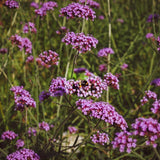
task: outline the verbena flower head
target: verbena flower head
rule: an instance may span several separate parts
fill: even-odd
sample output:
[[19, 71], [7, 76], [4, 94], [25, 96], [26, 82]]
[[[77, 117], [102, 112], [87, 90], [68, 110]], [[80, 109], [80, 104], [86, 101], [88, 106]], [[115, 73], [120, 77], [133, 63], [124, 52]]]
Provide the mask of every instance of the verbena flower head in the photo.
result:
[[46, 16], [47, 12], [47, 11], [52, 10], [54, 10], [54, 8], [58, 7], [57, 3], [52, 1], [47, 1], [49, 2], [44, 2], [41, 8], [35, 10], [35, 13], [40, 16], [42, 16], [40, 17]]
[[116, 125], [122, 129], [122, 130], [126, 130], [127, 126], [128, 127], [126, 122], [123, 117], [116, 112], [114, 107], [108, 103], [104, 102], [94, 102], [91, 100], [80, 99], [76, 102], [76, 106], [81, 110], [84, 115], [88, 115], [88, 116], [103, 120], [104, 121], [107, 123], [111, 124], [112, 125]]
[[53, 78], [49, 89], [50, 95], [51, 96], [55, 97], [58, 96], [62, 96], [65, 92], [66, 94], [65, 82], [66, 84], [66, 79], [61, 77], [57, 77], [56, 79]]
[[106, 57], [110, 54], [114, 54], [114, 52], [112, 48], [104, 48], [100, 50], [99, 49], [98, 56], [99, 57]]
[[152, 33], [147, 33], [146, 36], [147, 39], [154, 38], [154, 34]]
[[23, 149], [17, 150], [17, 151], [12, 153], [7, 156], [7, 160], [40, 160], [40, 158], [37, 153], [36, 154], [33, 150], [24, 148]]
[[82, 5], [78, 3], [73, 3], [71, 4], [70, 4], [67, 6], [63, 8], [61, 8], [60, 13], [59, 17], [60, 16], [66, 16], [68, 20], [69, 19], [72, 19], [77, 17], [78, 18], [82, 18], [87, 20], [90, 19], [91, 19], [93, 22], [96, 17], [95, 13], [92, 9], [85, 5]]
[[23, 89], [23, 86], [15, 86], [10, 89], [10, 90], [14, 92], [14, 96], [16, 107], [15, 105], [15, 110], [18, 110], [23, 111], [25, 109], [25, 105], [27, 107], [31, 107], [36, 108], [36, 103], [31, 96], [29, 92]]
[[140, 100], [141, 104], [142, 105], [146, 104], [149, 100], [150, 99], [156, 100], [157, 98], [157, 94], [156, 93], [149, 90], [147, 91], [145, 91], [145, 96]]
[[86, 68], [74, 68], [74, 73], [82, 73], [86, 71]]
[[121, 152], [125, 152], [125, 151], [129, 153], [131, 152], [131, 149], [136, 147], [136, 142], [137, 140], [132, 138], [131, 135], [132, 137], [132, 133], [131, 133], [127, 131], [121, 131], [123, 132], [116, 133], [116, 136], [112, 142], [111, 142], [113, 146], [113, 149], [118, 148], [119, 148], [120, 153]]
[[14, 139], [19, 135], [15, 133], [16, 132], [10, 131], [9, 130], [4, 132], [3, 132], [1, 136], [1, 139], [6, 140], [12, 140]]
[[98, 18], [101, 20], [104, 20], [104, 16], [102, 15], [101, 14]]
[[72, 134], [73, 134], [77, 132], [78, 131], [77, 128], [73, 127], [74, 126], [69, 126], [68, 129], [71, 135]]
[[27, 65], [29, 63], [34, 62], [34, 57], [31, 55], [27, 57], [26, 61]]
[[142, 136], [145, 137], [146, 141], [146, 145], [151, 145], [149, 144], [153, 145], [154, 148], [156, 148], [157, 144], [156, 145], [156, 141], [160, 136], [160, 123], [158, 123], [158, 121], [152, 118], [138, 118], [134, 121], [136, 122], [132, 124], [132, 127], [134, 130], [133, 134], [136, 135]]
[[108, 134], [104, 133], [100, 133], [98, 130], [97, 133], [92, 135], [90, 138], [91, 139], [93, 143], [95, 143], [103, 145], [109, 142], [109, 139]]
[[6, 0], [5, 3], [6, 6], [10, 8], [19, 8], [19, 3], [17, 1], [13, 0]]
[[25, 50], [25, 54], [32, 53], [32, 45], [31, 41], [27, 38], [23, 38], [16, 34], [17, 35], [12, 35], [10, 38], [10, 39], [12, 43], [17, 45], [20, 50], [21, 52], [23, 48]]
[[124, 23], [124, 20], [120, 18], [119, 19], [118, 17], [117, 22], [122, 23]]
[[35, 29], [35, 24], [31, 22], [28, 22], [28, 24], [27, 22], [23, 28], [23, 33], [29, 33], [27, 32], [36, 33], [37, 31], [36, 27]]
[[79, 97], [86, 97], [90, 96], [97, 97], [97, 98], [101, 97], [101, 95], [103, 91], [103, 90], [107, 90], [107, 86], [105, 85], [100, 77], [96, 76], [93, 77], [91, 76], [89, 77], [85, 80], [76, 80], [78, 81], [70, 80], [66, 81], [66, 86], [65, 84], [66, 89], [66, 93], [72, 95], [70, 94], [74, 94], [78, 96]]
[[155, 13], [155, 14], [148, 15], [150, 16], [147, 18], [147, 22], [153, 22], [153, 19], [156, 23], [157, 22], [160, 16], [160, 15]]
[[106, 85], [109, 86], [115, 89], [119, 89], [119, 86], [118, 82], [119, 82], [118, 78], [110, 73], [108, 73], [104, 75], [104, 83], [108, 84]]
[[39, 58], [36, 58], [36, 60], [38, 64], [47, 68], [49, 68], [54, 65], [58, 65], [59, 61], [58, 63], [59, 59], [59, 55], [55, 52], [51, 50], [47, 50], [49, 51], [45, 51], [39, 55]]
[[36, 128], [30, 127], [28, 130], [28, 136], [30, 137], [33, 136], [31, 135], [36, 136], [37, 132]]
[[22, 139], [18, 139], [16, 143], [17, 149], [18, 149], [24, 146], [24, 141]]
[[107, 68], [106, 64], [103, 64], [99, 65], [99, 71], [104, 72], [108, 71], [107, 70]]
[[50, 127], [48, 123], [43, 121], [44, 122], [39, 123], [39, 128], [42, 130], [49, 131], [50, 129]]
[[30, 6], [36, 8], [34, 9], [38, 9], [39, 8], [39, 4], [35, 2], [31, 2]]
[[155, 114], [160, 114], [160, 100], [157, 100], [152, 104], [153, 108], [151, 108], [151, 111]]
[[160, 86], [160, 78], [157, 78], [153, 80], [150, 84], [150, 85], [159, 86]]
[[128, 64], [124, 63], [121, 67], [122, 70], [126, 70], [128, 68]]
[[100, 8], [100, 4], [95, 1], [91, 0], [86, 0], [88, 1], [84, 0], [79, 0], [80, 3], [85, 4], [91, 7], [92, 8], [96, 8], [96, 9]]
[[40, 102], [44, 101], [44, 100], [49, 98], [50, 97], [50, 93], [46, 91], [42, 91], [39, 96], [39, 100]]
[[92, 47], [96, 48], [97, 43], [98, 45], [98, 40], [92, 36], [87, 35], [86, 37], [84, 34], [85, 33], [80, 33], [68, 32], [62, 40], [62, 42], [66, 43], [66, 45], [70, 45], [69, 44], [73, 46], [71, 47], [77, 50], [78, 50], [79, 53], [84, 53], [91, 50]]
[[8, 49], [6, 48], [1, 48], [0, 51], [1, 54], [4, 54], [8, 52]]

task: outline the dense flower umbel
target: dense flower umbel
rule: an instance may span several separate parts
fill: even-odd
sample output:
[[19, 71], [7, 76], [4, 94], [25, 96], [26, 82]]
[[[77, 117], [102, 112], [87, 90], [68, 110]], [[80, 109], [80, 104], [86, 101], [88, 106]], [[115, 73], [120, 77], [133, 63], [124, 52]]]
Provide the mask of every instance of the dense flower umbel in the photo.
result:
[[160, 86], [160, 78], [157, 78], [153, 80], [150, 84], [150, 85], [159, 86]]
[[24, 141], [22, 139], [18, 139], [16, 143], [17, 149], [18, 149], [24, 146]]
[[104, 133], [100, 133], [98, 130], [97, 133], [92, 135], [90, 138], [91, 139], [93, 143], [97, 143], [103, 145], [109, 142], [109, 139], [108, 134]]
[[49, 89], [50, 95], [51, 96], [55, 97], [56, 96], [61, 96], [65, 93], [66, 93], [65, 85], [66, 83], [66, 79], [61, 77], [57, 77], [56, 79], [52, 79], [52, 81]]
[[107, 70], [107, 68], [106, 64], [103, 64], [99, 65], [99, 71], [104, 72], [108, 71]]
[[38, 9], [39, 8], [39, 4], [35, 2], [31, 2], [30, 6], [36, 8], [34, 9]]
[[66, 16], [68, 20], [69, 19], [72, 19], [77, 17], [78, 18], [82, 18], [87, 20], [90, 19], [91, 19], [93, 22], [96, 17], [95, 13], [92, 9], [85, 5], [82, 5], [78, 3], [73, 3], [71, 4], [70, 4], [67, 6], [63, 8], [61, 8], [60, 13], [59, 17], [60, 16]]
[[77, 128], [73, 127], [74, 126], [69, 126], [68, 129], [71, 135], [72, 134], [73, 134], [77, 132], [78, 131]]
[[160, 123], [158, 123], [158, 121], [154, 119], [150, 118], [146, 119], [148, 118], [137, 118], [135, 122], [135, 123], [132, 124], [132, 128], [136, 130], [132, 133], [135, 135], [137, 135], [145, 137], [146, 140], [147, 138], [146, 145], [150, 145], [150, 144], [154, 146], [152, 147], [156, 148], [157, 145], [155, 141], [160, 137]]
[[27, 65], [29, 63], [34, 62], [34, 57], [31, 55], [27, 57], [26, 61]]
[[36, 154], [33, 150], [24, 148], [20, 150], [16, 150], [18, 151], [12, 153], [7, 156], [7, 160], [39, 160], [40, 158], [37, 153]]
[[114, 139], [111, 143], [112, 143], [114, 149], [117, 148], [119, 148], [120, 153], [121, 152], [125, 152], [126, 149], [126, 152], [130, 153], [131, 152], [131, 148], [135, 148], [136, 146], [136, 141], [138, 140], [131, 138], [132, 135], [133, 134], [127, 131], [122, 131], [124, 132], [116, 133], [116, 137]]
[[98, 44], [98, 40], [92, 36], [87, 35], [86, 37], [84, 34], [85, 33], [80, 33], [68, 32], [62, 40], [62, 42], [66, 43], [66, 45], [70, 45], [69, 44], [73, 46], [72, 48], [77, 49], [79, 53], [84, 53], [91, 50], [92, 47], [96, 48], [96, 44]]
[[155, 114], [160, 114], [160, 100], [157, 100], [152, 104], [153, 108], [151, 108], [151, 111]]
[[12, 43], [17, 45], [21, 52], [23, 48], [25, 50], [25, 54], [30, 53], [32, 53], [32, 45], [31, 41], [27, 38], [23, 38], [16, 34], [17, 35], [12, 35], [10, 38], [10, 39]]
[[59, 55], [55, 52], [51, 50], [47, 50], [49, 51], [45, 51], [39, 55], [39, 58], [36, 58], [36, 60], [38, 64], [43, 66], [47, 68], [49, 68], [54, 65], [58, 65], [59, 57], [58, 58]]
[[14, 139], [19, 135], [15, 133], [16, 132], [10, 131], [8, 131], [10, 130], [3, 132], [1, 136], [2, 139], [5, 140], [12, 140]]
[[5, 5], [10, 8], [19, 8], [19, 3], [17, 1], [13, 0], [6, 0]]
[[156, 100], [157, 98], [157, 94], [156, 93], [149, 90], [147, 91], [145, 91], [145, 96], [140, 100], [141, 104], [142, 105], [146, 104], [149, 100], [150, 99]]
[[112, 48], [104, 48], [100, 50], [99, 49], [98, 56], [99, 57], [106, 57], [110, 54], [114, 54], [114, 52]]
[[28, 136], [30, 137], [33, 136], [31, 135], [36, 136], [37, 132], [36, 128], [30, 127], [28, 130]]
[[14, 96], [15, 102], [16, 105], [15, 110], [18, 110], [23, 111], [25, 108], [25, 106], [29, 107], [30, 106], [34, 108], [36, 107], [36, 103], [31, 96], [29, 92], [23, 89], [23, 86], [15, 86], [10, 89], [10, 90], [14, 92]]
[[50, 129], [50, 127], [48, 123], [43, 121], [44, 122], [39, 123], [39, 128], [42, 130], [49, 131]]
[[95, 118], [103, 120], [107, 123], [112, 124], [110, 125], [114, 125], [114, 124], [118, 126], [123, 130], [126, 130], [127, 126], [128, 127], [126, 122], [123, 117], [116, 112], [114, 107], [108, 103], [104, 102], [95, 102], [95, 103], [91, 100], [79, 99], [76, 103], [77, 107], [82, 111], [84, 115], [88, 115]]
[[104, 75], [104, 81], [107, 85], [108, 86], [109, 86], [115, 89], [119, 89], [119, 85], [118, 82], [119, 82], [118, 78], [110, 73], [108, 73]]
[[147, 33], [146, 36], [147, 39], [154, 38], [154, 34], [152, 33]]
[[121, 67], [122, 70], [126, 70], [128, 68], [128, 64], [124, 63]]
[[66, 93], [69, 94], [75, 94], [79, 97], [86, 97], [90, 96], [97, 97], [97, 98], [101, 97], [101, 95], [103, 91], [103, 90], [107, 90], [107, 86], [105, 85], [100, 77], [96, 76], [92, 77], [89, 77], [85, 80], [78, 80], [76, 81], [72, 80], [68, 80], [66, 83]]
[[91, 7], [92, 8], [99, 8], [100, 6], [100, 4], [92, 0], [86, 0], [88, 1], [84, 0], [79, 0], [79, 2], [87, 5]]
[[23, 33], [29, 33], [27, 32], [36, 33], [37, 31], [36, 27], [35, 29], [35, 24], [31, 22], [28, 22], [28, 24], [27, 22], [23, 28]]
[[42, 7], [38, 9], [35, 10], [35, 12], [36, 14], [41, 16], [42, 17], [46, 15], [47, 13], [47, 11], [52, 10], [54, 10], [54, 8], [58, 7], [57, 3], [52, 1], [47, 2], [43, 3]]

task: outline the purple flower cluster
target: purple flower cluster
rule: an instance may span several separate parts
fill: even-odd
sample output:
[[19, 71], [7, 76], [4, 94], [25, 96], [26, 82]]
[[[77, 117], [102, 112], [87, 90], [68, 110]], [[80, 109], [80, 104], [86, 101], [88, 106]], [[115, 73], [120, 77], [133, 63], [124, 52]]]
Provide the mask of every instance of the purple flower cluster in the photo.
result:
[[25, 24], [23, 28], [23, 33], [29, 33], [27, 32], [36, 33], [37, 31], [36, 27], [35, 29], [35, 24], [31, 22], [29, 22]]
[[146, 119], [148, 118], [137, 118], [135, 122], [135, 123], [132, 124], [132, 128], [136, 130], [132, 133], [135, 135], [137, 135], [145, 137], [146, 140], [147, 138], [146, 145], [150, 145], [150, 144], [154, 146], [152, 147], [156, 148], [157, 145], [155, 141], [160, 137], [160, 123], [158, 123], [158, 121], [154, 119], [150, 118]]
[[157, 100], [152, 104], [153, 108], [151, 108], [151, 111], [155, 114], [159, 114], [160, 112], [160, 100]]
[[96, 8], [96, 9], [100, 8], [100, 4], [92, 0], [86, 0], [88, 1], [84, 0], [79, 0], [80, 3], [85, 4], [91, 7], [92, 8]]
[[109, 142], [109, 139], [108, 134], [104, 133], [100, 133], [98, 130], [97, 133], [92, 135], [90, 138], [91, 139], [93, 143], [97, 143], [103, 145]]
[[131, 148], [135, 148], [136, 146], [136, 141], [138, 140], [131, 138], [132, 135], [133, 134], [127, 131], [121, 131], [123, 132], [116, 133], [116, 137], [114, 139], [111, 143], [112, 143], [114, 149], [117, 148], [119, 148], [120, 153], [121, 152], [125, 152], [125, 150], [126, 148], [126, 152], [130, 153], [131, 152]]
[[101, 97], [101, 95], [103, 91], [103, 90], [107, 90], [107, 86], [104, 83], [100, 77], [96, 76], [92, 77], [89, 77], [85, 80], [76, 80], [78, 81], [70, 80], [66, 81], [66, 93], [69, 94], [75, 94], [79, 97], [86, 97], [90, 96], [97, 97], [97, 98]]
[[38, 64], [47, 68], [49, 68], [53, 65], [58, 65], [59, 57], [58, 58], [59, 55], [55, 52], [51, 50], [49, 50], [47, 51], [49, 52], [45, 51], [39, 55], [39, 58], [36, 58], [36, 61]]
[[128, 64], [124, 63], [121, 67], [122, 70], [126, 70], [128, 68]]
[[77, 128], [73, 127], [74, 126], [69, 126], [68, 129], [71, 135], [72, 134], [73, 134], [77, 132], [78, 131]]
[[150, 85], [159, 86], [160, 86], [160, 78], [157, 78], [153, 80], [150, 84]]
[[46, 15], [47, 13], [47, 11], [52, 10], [54, 10], [54, 8], [58, 7], [57, 3], [52, 1], [48, 1], [48, 2], [43, 3], [42, 7], [38, 9], [35, 10], [35, 12], [36, 14], [41, 16], [42, 17]]
[[159, 14], [154, 14], [152, 15], [153, 14], [149, 15], [148, 19], [147, 17], [147, 22], [153, 22], [153, 20], [154, 18], [154, 21], [158, 21], [159, 17], [160, 17]]
[[17, 149], [18, 149], [24, 146], [24, 141], [22, 139], [18, 139], [16, 143]]
[[98, 40], [92, 36], [87, 35], [86, 37], [84, 34], [85, 33], [76, 33], [76, 34], [73, 32], [68, 32], [62, 40], [62, 42], [66, 43], [66, 45], [67, 45], [71, 44], [75, 50], [76, 49], [77, 49], [79, 53], [84, 53], [91, 50], [92, 47], [96, 48], [96, 44], [98, 44]]
[[95, 102], [95, 103], [91, 100], [80, 99], [76, 102], [76, 106], [82, 111], [84, 115], [88, 115], [95, 118], [103, 120], [107, 123], [111, 124], [112, 125], [116, 124], [119, 127], [123, 130], [126, 130], [127, 126], [128, 127], [126, 122], [123, 117], [116, 112], [114, 107], [108, 103], [104, 102]]
[[39, 4], [35, 2], [31, 2], [30, 6], [36, 8], [34, 9], [38, 9], [39, 8]]
[[145, 91], [145, 95], [140, 101], [142, 106], [148, 102], [150, 98], [151, 99], [156, 100], [157, 98], [157, 94], [156, 93], [149, 90], [147, 91]]
[[34, 62], [34, 57], [31, 55], [27, 57], [26, 61], [27, 65], [29, 63]]
[[6, 6], [10, 8], [19, 8], [19, 3], [17, 1], [13, 0], [6, 0], [5, 3]]
[[122, 23], [124, 23], [124, 20], [120, 18], [119, 19], [118, 17], [117, 22]]
[[66, 93], [65, 85], [66, 83], [66, 79], [61, 77], [57, 77], [56, 79], [52, 79], [52, 81], [49, 89], [50, 95], [51, 96], [56, 97], [57, 96], [61, 96], [65, 93]]
[[105, 17], [102, 15], [101, 14], [98, 18], [101, 20], [104, 20]]
[[96, 18], [95, 12], [92, 9], [85, 5], [82, 5], [78, 3], [74, 3], [70, 4], [67, 6], [63, 8], [61, 8], [60, 13], [59, 17], [60, 16], [66, 16], [68, 20], [69, 19], [72, 19], [76, 17], [78, 18], [82, 18], [87, 20], [90, 19], [91, 19], [93, 22], [95, 17]]
[[152, 33], [147, 33], [146, 36], [147, 39], [154, 38], [154, 34]]
[[35, 128], [31, 127], [28, 129], [28, 136], [30, 137], [33, 136], [31, 135], [36, 136], [37, 132], [37, 130]]
[[4, 54], [8, 52], [7, 48], [1, 48], [0, 51], [1, 54]]
[[15, 133], [16, 132], [10, 131], [9, 130], [4, 132], [3, 132], [1, 136], [1, 139], [6, 140], [12, 140], [14, 139], [19, 135]]
[[115, 89], [119, 89], [119, 85], [118, 82], [119, 82], [118, 78], [110, 73], [108, 73], [104, 75], [104, 81], [107, 85], [108, 86], [109, 86]]
[[108, 71], [107, 70], [106, 64], [102, 64], [100, 65], [99, 66], [99, 71], [104, 72]]
[[20, 150], [16, 150], [18, 151], [12, 153], [7, 156], [7, 160], [40, 160], [40, 158], [37, 153], [36, 154], [33, 150], [24, 148]]
[[12, 35], [10, 38], [10, 39], [12, 43], [17, 45], [20, 50], [21, 52], [23, 48], [24, 50], [25, 48], [25, 54], [30, 53], [32, 53], [32, 45], [31, 41], [27, 38], [23, 38], [16, 34], [17, 35]]
[[40, 102], [44, 101], [44, 100], [49, 98], [50, 97], [50, 93], [46, 91], [42, 91], [39, 96], [39, 100]]
[[50, 127], [48, 123], [43, 121], [44, 122], [39, 123], [39, 128], [42, 130], [49, 131], [50, 129]]
[[69, 28], [68, 30], [65, 26], [61, 26], [63, 27], [60, 27], [60, 29], [56, 31], [56, 34], [61, 35], [61, 34], [69, 32]]
[[158, 46], [157, 50], [160, 51], [160, 36], [159, 36], [155, 39], [156, 41]]
[[31, 96], [29, 92], [23, 89], [23, 86], [15, 86], [10, 89], [10, 90], [14, 92], [14, 96], [15, 102], [16, 105], [15, 110], [18, 110], [23, 111], [26, 105], [27, 107], [30, 106], [34, 108], [36, 107], [36, 103]]
[[112, 48], [102, 48], [104, 49], [100, 49], [98, 53], [98, 57], [106, 57], [110, 54], [114, 54], [114, 52]]

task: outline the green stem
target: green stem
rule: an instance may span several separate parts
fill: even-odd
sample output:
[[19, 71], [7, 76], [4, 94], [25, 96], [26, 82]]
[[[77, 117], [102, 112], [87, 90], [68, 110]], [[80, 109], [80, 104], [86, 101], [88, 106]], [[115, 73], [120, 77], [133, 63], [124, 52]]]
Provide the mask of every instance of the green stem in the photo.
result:
[[154, 149], [153, 147], [155, 154], [156, 152], [156, 155], [158, 158], [160, 160], [160, 155], [155, 147]]

